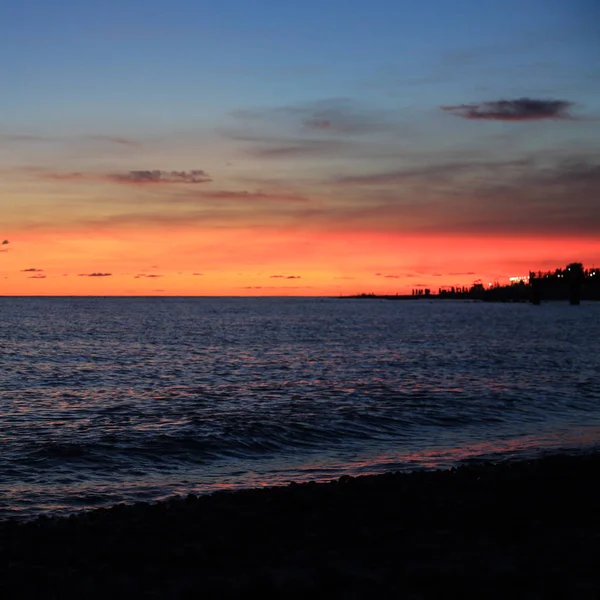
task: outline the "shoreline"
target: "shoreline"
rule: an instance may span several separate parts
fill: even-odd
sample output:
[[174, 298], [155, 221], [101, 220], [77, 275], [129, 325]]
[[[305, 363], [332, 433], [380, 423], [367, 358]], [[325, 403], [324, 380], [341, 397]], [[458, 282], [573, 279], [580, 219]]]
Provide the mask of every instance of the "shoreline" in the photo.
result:
[[0, 592], [4, 597], [87, 598], [115, 597], [182, 598], [210, 597], [233, 598], [250, 596], [298, 598], [317, 593], [334, 598], [400, 597], [431, 598], [455, 594], [492, 598], [596, 597], [600, 592], [600, 563], [597, 554], [600, 537], [600, 515], [594, 481], [600, 469], [600, 452], [574, 456], [558, 455], [527, 461], [509, 461], [444, 470], [341, 477], [328, 483], [292, 483], [287, 486], [216, 492], [209, 495], [177, 497], [153, 504], [118, 505], [62, 517], [41, 516], [31, 521], [0, 520]]

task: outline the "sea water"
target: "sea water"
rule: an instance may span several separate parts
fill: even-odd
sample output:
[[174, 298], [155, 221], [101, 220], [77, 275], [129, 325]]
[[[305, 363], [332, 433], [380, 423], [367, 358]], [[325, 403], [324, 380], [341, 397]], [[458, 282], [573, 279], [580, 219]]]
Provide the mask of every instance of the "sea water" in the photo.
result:
[[467, 461], [529, 458], [546, 453], [587, 451], [600, 448], [600, 303], [545, 303], [540, 306], [425, 299], [401, 300], [310, 298], [0, 298], [0, 518], [67, 513], [120, 502], [153, 501], [173, 495], [335, 478], [342, 475], [445, 467]]

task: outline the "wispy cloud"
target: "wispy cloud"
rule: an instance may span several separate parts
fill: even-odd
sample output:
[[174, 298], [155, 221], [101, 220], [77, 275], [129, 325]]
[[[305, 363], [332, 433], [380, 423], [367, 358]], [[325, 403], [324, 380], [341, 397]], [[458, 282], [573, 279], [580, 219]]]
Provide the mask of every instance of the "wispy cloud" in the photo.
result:
[[[111, 231], [154, 229], [171, 232], [192, 227], [234, 229], [250, 228], [280, 230], [383, 232], [417, 235], [489, 234], [551, 236], [595, 236], [600, 229], [600, 154], [583, 148], [569, 155], [558, 150], [525, 156], [516, 151], [506, 159], [492, 160], [491, 155], [461, 152], [450, 156], [431, 155], [426, 162], [419, 163], [412, 157], [411, 162], [385, 163], [389, 168], [370, 173], [368, 163], [345, 164], [347, 171], [317, 180], [320, 186], [314, 186], [315, 180], [289, 182], [289, 189], [213, 189], [213, 185], [177, 185], [160, 187], [157, 194], [107, 194], [101, 206], [82, 212], [74, 203], [65, 206], [60, 226]], [[57, 227], [54, 216], [45, 223], [41, 214], [38, 227]], [[273, 269], [264, 276], [272, 274], [288, 275]], [[401, 273], [388, 266], [388, 275]], [[284, 185], [279, 177], [276, 185]]]
[[47, 275], [38, 273], [28, 277], [28, 279], [43, 279], [47, 278]]
[[415, 183], [424, 184], [441, 181], [451, 181], [466, 176], [474, 180], [501, 172], [506, 175], [507, 171], [520, 172], [534, 164], [530, 159], [503, 161], [479, 161], [475, 159], [471, 161], [435, 163], [417, 168], [402, 169], [359, 175], [340, 176], [334, 179], [333, 183], [340, 185], [359, 186], [380, 186]]
[[140, 185], [157, 184], [172, 184], [177, 183], [194, 184], [212, 182], [211, 177], [203, 170], [195, 169], [197, 170], [182, 171], [144, 170], [136, 170], [123, 174], [112, 174], [107, 176], [108, 179], [119, 183]]
[[490, 101], [479, 103], [448, 106], [442, 106], [441, 109], [462, 118], [474, 120], [519, 121], [527, 121], [549, 119], [571, 119], [570, 109], [574, 106], [573, 102], [562, 100], [545, 100], [526, 98], [518, 98], [520, 99]]
[[85, 134], [77, 136], [61, 136], [34, 134], [14, 133], [0, 133], [0, 141], [12, 142], [33, 143], [64, 142], [69, 143], [85, 141], [100, 142], [105, 142], [117, 145], [131, 147], [137, 147], [142, 146], [140, 142], [131, 139], [116, 135], [96, 134]]
[[1, 242], [1, 245], [6, 245], [10, 243], [9, 240], [5, 239]]
[[177, 184], [199, 184], [212, 182], [212, 178], [203, 170], [196, 169], [187, 171], [141, 170], [134, 170], [124, 173], [116, 173], [50, 172], [43, 170], [37, 170], [36, 176], [41, 179], [67, 182], [102, 181], [124, 185], [142, 185]]
[[283, 129], [303, 131], [311, 133], [321, 133], [341, 135], [357, 135], [385, 131], [394, 127], [395, 123], [385, 112], [380, 110], [363, 108], [354, 101], [347, 98], [331, 98], [302, 104], [271, 107], [256, 109], [233, 111], [232, 116], [239, 121], [250, 123], [255, 122], [278, 126]]
[[399, 121], [398, 116], [386, 111], [373, 108], [366, 108], [347, 98], [333, 98], [308, 103], [233, 111], [234, 127], [230, 130], [221, 131], [224, 136], [246, 144], [245, 154], [259, 159], [318, 158], [344, 155], [349, 157], [371, 155], [374, 149], [370, 147], [374, 134], [378, 137], [405, 131], [407, 126]]
[[350, 146], [348, 142], [332, 139], [326, 140], [304, 139], [299, 139], [295, 140], [287, 140], [282, 143], [265, 140], [261, 145], [256, 145], [245, 152], [254, 158], [271, 159], [277, 159], [330, 156], [337, 153], [347, 150]]
[[275, 275], [271, 275], [270, 278], [290, 279], [300, 279], [301, 277], [302, 276], [294, 275], [283, 275], [277, 274]]
[[577, 157], [556, 161], [546, 157], [538, 161], [530, 159], [494, 163], [481, 163], [433, 164], [419, 169], [394, 171], [338, 178], [337, 182], [349, 187], [355, 202], [332, 214], [329, 222], [351, 228], [359, 223], [366, 228], [424, 233], [555, 235], [595, 235], [600, 229], [600, 165], [597, 160], [587, 160]]
[[32, 268], [29, 268], [21, 270], [21, 272], [41, 272], [45, 271], [42, 269]]
[[82, 181], [88, 179], [93, 179], [93, 177], [84, 174], [80, 172], [68, 172], [64, 173], [54, 172], [41, 172], [36, 175], [40, 179], [56, 181], [63, 181], [67, 182], [74, 181]]
[[139, 278], [152, 278], [150, 279], [158, 278], [162, 277], [162, 275], [156, 274], [139, 274], [134, 277], [134, 278], [138, 279]]
[[[245, 203], [276, 202], [305, 203], [311, 200], [307, 197], [302, 195], [291, 193], [285, 190], [274, 190], [262, 191], [260, 190], [252, 192], [244, 190], [205, 190], [190, 192], [187, 198], [195, 200], [200, 199], [204, 199]], [[177, 202], [181, 202], [184, 198], [179, 195]]]
[[77, 276], [84, 277], [107, 277], [112, 276], [112, 273], [92, 272], [94, 273], [84, 274], [80, 274]]
[[[67, 182], [72, 182], [76, 183], [105, 181], [123, 185], [135, 185], [152, 187], [156, 184], [172, 184], [173, 189], [178, 188], [177, 193], [173, 193], [168, 200], [173, 204], [182, 205], [189, 204], [197, 207], [199, 200], [212, 200], [222, 203], [228, 202], [241, 204], [260, 203], [305, 203], [311, 201], [308, 196], [271, 184], [265, 189], [265, 182], [261, 181], [261, 187], [253, 190], [243, 189], [207, 189], [201, 186], [189, 185], [176, 186], [179, 184], [199, 184], [212, 182], [212, 178], [204, 170], [178, 171], [142, 170], [123, 173], [101, 173], [74, 171], [70, 172], [59, 172], [49, 171], [39, 167], [29, 167], [21, 170], [30, 176], [46, 181]], [[160, 203], [164, 203], [164, 197], [154, 199]], [[151, 200], [144, 198], [143, 202], [146, 204]], [[133, 198], [130, 202], [136, 202], [140, 200]]]
[[118, 145], [122, 146], [131, 147], [138, 147], [142, 145], [140, 142], [130, 139], [118, 136], [103, 135], [95, 134], [90, 134], [92, 135], [84, 136], [91, 140], [102, 142], [107, 142]]

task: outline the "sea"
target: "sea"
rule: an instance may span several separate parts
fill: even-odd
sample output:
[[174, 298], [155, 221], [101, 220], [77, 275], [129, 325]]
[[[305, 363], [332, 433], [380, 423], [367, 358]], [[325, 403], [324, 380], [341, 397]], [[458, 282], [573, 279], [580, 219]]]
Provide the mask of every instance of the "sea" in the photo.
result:
[[174, 496], [307, 481], [326, 481], [348, 475], [444, 468], [475, 462], [533, 458], [556, 453], [583, 453], [600, 449], [600, 303], [547, 302], [540, 305], [424, 299], [405, 300], [320, 298], [18, 298], [0, 297], [0, 518], [32, 519], [40, 514], [62, 515], [118, 503], [152, 502]]

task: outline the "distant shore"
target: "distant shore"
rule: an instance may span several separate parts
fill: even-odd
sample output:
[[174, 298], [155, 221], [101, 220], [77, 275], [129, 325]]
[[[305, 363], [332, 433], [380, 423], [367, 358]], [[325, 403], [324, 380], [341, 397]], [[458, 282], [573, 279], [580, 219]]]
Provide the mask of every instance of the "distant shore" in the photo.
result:
[[441, 295], [437, 294], [421, 295], [416, 295], [396, 294], [392, 295], [384, 294], [356, 294], [354, 295], [346, 295], [334, 297], [338, 299], [354, 299], [377, 300], [390, 300], [394, 301], [409, 300], [421, 301], [432, 300], [438, 301], [449, 300], [458, 300], [472, 302], [511, 302], [524, 303], [530, 301], [526, 298], [496, 298], [472, 297], [461, 295]]
[[530, 461], [466, 467], [446, 471], [349, 477], [322, 484], [311, 483], [174, 499], [156, 504], [121, 505], [62, 518], [41, 517], [28, 523], [0, 522], [0, 594], [5, 598], [235, 598], [242, 597], [277, 598], [404, 598], [476, 597], [481, 598], [596, 598], [600, 592], [599, 544], [600, 518], [596, 488], [600, 453], [583, 456], [559, 456]]
[[[518, 295], [514, 296], [490, 293], [481, 297], [477, 297], [459, 294], [442, 294], [416, 295], [362, 294], [347, 295], [332, 297], [339, 299], [387, 300], [398, 301], [398, 300], [433, 301], [446, 301], [450, 300], [482, 303], [530, 303], [531, 301], [529, 297]], [[543, 303], [548, 302], [558, 302], [566, 303], [568, 299], [558, 298], [549, 298], [542, 301]], [[596, 302], [600, 301], [600, 297], [583, 297], [582, 302]]]

